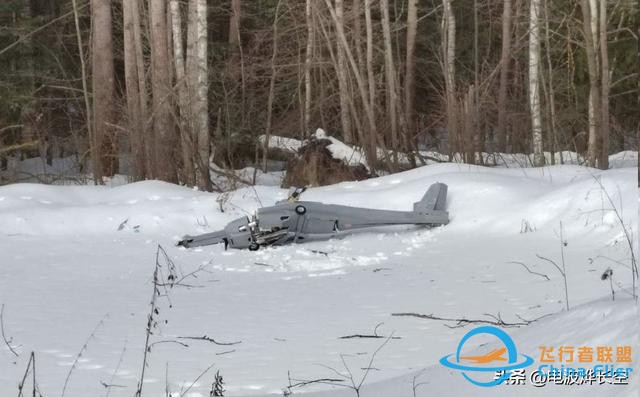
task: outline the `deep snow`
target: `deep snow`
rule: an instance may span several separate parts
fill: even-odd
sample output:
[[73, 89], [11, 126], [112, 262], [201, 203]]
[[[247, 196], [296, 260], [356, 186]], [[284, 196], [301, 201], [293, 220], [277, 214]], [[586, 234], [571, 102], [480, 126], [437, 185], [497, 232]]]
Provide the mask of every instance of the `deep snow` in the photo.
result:
[[[449, 184], [448, 208], [452, 222], [446, 227], [430, 230], [411, 227], [365, 233], [338, 240], [250, 251], [224, 251], [222, 245], [189, 250], [172, 246], [183, 235], [220, 229], [230, 220], [286, 197], [286, 190], [265, 186], [247, 187], [219, 196], [159, 182], [142, 182], [118, 187], [17, 185], [0, 187], [0, 304], [4, 304], [4, 329], [21, 355], [15, 360], [4, 343], [0, 348], [0, 395], [15, 396], [31, 350], [36, 352], [39, 388], [44, 395], [59, 395], [78, 351], [102, 319], [70, 378], [66, 396], [106, 395], [102, 382], [123, 386], [109, 388], [110, 396], [133, 396], [140, 371], [156, 249], [161, 243], [183, 275], [202, 267], [197, 277], [184, 280], [195, 287], [172, 289], [169, 301], [160, 299], [160, 326], [151, 341], [175, 340], [179, 336], [208, 336], [224, 342], [242, 341], [238, 345], [220, 346], [202, 341], [180, 339], [190, 347], [163, 342], [153, 346], [143, 395], [164, 396], [166, 383], [175, 394], [184, 389], [210, 364], [215, 366], [188, 391], [193, 396], [208, 396], [214, 371], [221, 370], [229, 396], [281, 394], [289, 379], [313, 379], [337, 376], [328, 366], [344, 373], [341, 354], [356, 378], [361, 378], [373, 352], [383, 343], [381, 339], [338, 339], [346, 335], [371, 333], [379, 322], [378, 334], [396, 336], [378, 353], [365, 383], [362, 396], [412, 396], [411, 379], [429, 383], [417, 389], [416, 395], [472, 395], [484, 391], [470, 385], [456, 372], [438, 365], [439, 358], [450, 353], [470, 327], [451, 329], [436, 321], [390, 315], [395, 312], [413, 312], [450, 317], [485, 318], [484, 313], [499, 314], [508, 323], [553, 314], [528, 326], [508, 329], [520, 351], [539, 359], [539, 345], [633, 345], [635, 371], [640, 355], [638, 308], [630, 299], [629, 251], [620, 224], [597, 180], [601, 181], [637, 242], [637, 168], [624, 168], [601, 171], [570, 165], [527, 169], [497, 169], [455, 164], [439, 164], [370, 180], [309, 189], [303, 199], [376, 208], [408, 210], [433, 181]], [[526, 385], [516, 390], [521, 394], [557, 393], [638, 396], [640, 389], [637, 373], [630, 386], [549, 386], [540, 390]], [[559, 272], [535, 254], [560, 262], [560, 221], [564, 235], [570, 311], [565, 311], [563, 282]], [[330, 395], [353, 395], [353, 391], [319, 384], [292, 390]], [[616, 301], [612, 303], [608, 283], [599, 279], [608, 266], [614, 270]], [[551, 279], [547, 281], [510, 261], [520, 261]], [[513, 395], [512, 386], [501, 386], [488, 392]]]

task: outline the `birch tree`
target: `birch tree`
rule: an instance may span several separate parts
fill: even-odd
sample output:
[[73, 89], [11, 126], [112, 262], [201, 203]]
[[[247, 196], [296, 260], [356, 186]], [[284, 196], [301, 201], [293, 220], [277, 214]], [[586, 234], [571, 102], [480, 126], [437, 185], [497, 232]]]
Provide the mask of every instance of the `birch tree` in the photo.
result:
[[455, 86], [455, 82], [456, 22], [455, 17], [451, 5], [451, 0], [443, 0], [443, 13], [442, 30], [443, 66], [445, 82], [447, 127], [449, 144], [449, 152], [451, 160], [458, 149], [458, 133], [457, 102]]
[[529, 30], [529, 43], [528, 62], [529, 80], [529, 93], [530, 111], [532, 127], [532, 138], [534, 158], [534, 165], [539, 166], [543, 166], [545, 161], [544, 157], [543, 146], [542, 127], [539, 85], [540, 75], [540, 8], [541, 4], [540, 0], [530, 0]]
[[239, 45], [240, 39], [240, 24], [242, 8], [242, 0], [231, 0], [231, 13], [229, 21], [229, 44], [230, 48], [235, 49]]
[[601, 70], [601, 124], [599, 144], [600, 148], [598, 168], [605, 169], [609, 168], [608, 156], [609, 154], [609, 136], [610, 124], [609, 103], [610, 77], [608, 53], [607, 22], [607, 9], [606, 0], [599, 0], [600, 6], [599, 23]]
[[170, 0], [170, 11], [172, 24], [171, 28], [172, 32], [173, 50], [173, 61], [175, 72], [179, 114], [179, 124], [181, 140], [182, 164], [181, 174], [183, 183], [192, 186], [195, 182], [194, 153], [195, 145], [190, 123], [190, 109], [187, 78], [185, 68], [185, 54], [183, 42], [183, 33], [182, 13], [179, 0]]
[[196, 177], [199, 188], [203, 190], [211, 190], [209, 167], [211, 151], [211, 144], [209, 132], [208, 111], [208, 73], [207, 56], [208, 52], [207, 17], [207, 0], [189, 0], [189, 19], [187, 53], [187, 71], [189, 82], [189, 96], [191, 111], [192, 133], [196, 143], [195, 158]]
[[600, 131], [601, 117], [599, 109], [601, 105], [599, 85], [598, 64], [596, 46], [595, 29], [598, 25], [593, 23], [593, 15], [598, 11], [591, 8], [590, 0], [582, 0], [581, 5], [583, 17], [583, 33], [585, 41], [585, 47], [587, 58], [587, 64], [589, 79], [589, 85], [590, 89], [588, 103], [588, 124], [589, 128], [587, 156], [587, 162], [592, 168], [596, 166], [599, 153], [598, 146], [598, 136]]
[[[341, 122], [345, 143], [353, 143], [353, 138], [351, 120], [349, 106], [349, 91], [347, 77], [347, 72], [345, 54], [345, 48], [339, 43], [337, 43], [337, 63], [336, 74], [338, 78], [339, 89], [340, 107]], [[335, 6], [336, 24], [339, 25], [339, 29], [344, 29], [344, 9], [343, 0], [335, 0]]]

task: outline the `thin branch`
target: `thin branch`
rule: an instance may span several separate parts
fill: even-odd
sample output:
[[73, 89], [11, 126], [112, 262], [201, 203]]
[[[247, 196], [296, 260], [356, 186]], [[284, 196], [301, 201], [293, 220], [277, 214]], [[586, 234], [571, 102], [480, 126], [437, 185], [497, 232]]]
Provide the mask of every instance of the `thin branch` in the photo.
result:
[[115, 379], [123, 361], [127, 348], [127, 342], [126, 339], [117, 365], [112, 374], [110, 379], [108, 383], [101, 381], [101, 383], [107, 390], [105, 396], [106, 397], [108, 397], [112, 388], [117, 387], [125, 387], [127, 386], [118, 385], [113, 383]]
[[70, 380], [71, 376], [77, 365], [80, 359], [88, 347], [89, 342], [94, 338], [97, 331], [104, 323], [106, 318], [110, 316], [107, 314], [105, 314], [95, 327], [89, 336], [85, 341], [80, 350], [76, 356], [72, 365], [69, 371], [65, 380], [63, 388], [61, 393], [61, 397], [64, 397], [66, 390]]
[[23, 389], [26, 382], [26, 380], [33, 367], [33, 396], [35, 396], [36, 385], [35, 382], [35, 353], [32, 351], [28, 362], [26, 370], [21, 381], [18, 386], [18, 397], [22, 397], [23, 395]]
[[11, 345], [10, 342], [14, 340], [11, 337], [8, 341], [5, 334], [3, 317], [4, 313], [4, 305], [3, 303], [0, 309], [0, 328], [3, 340], [5, 344], [9, 349], [9, 351], [15, 355], [17, 357], [19, 357], [19, 355], [14, 349]]
[[550, 281], [550, 278], [545, 274], [540, 273], [532, 271], [527, 265], [521, 262], [517, 261], [511, 261], [507, 263], [511, 263], [518, 264], [524, 267], [528, 272], [532, 274], [537, 275], [544, 278], [548, 281]]
[[181, 391], [180, 397], [184, 397], [191, 388], [208, 372], [215, 364], [212, 364], [204, 370], [190, 385], [190, 386], [186, 388], [182, 393]]
[[[374, 329], [374, 330], [373, 334], [355, 334], [343, 336], [342, 336], [337, 339], [353, 339], [357, 338], [370, 339], [380, 339], [387, 338], [387, 336], [381, 335], [378, 334], [377, 331], [380, 326], [384, 324], [385, 323], [378, 323]], [[401, 337], [394, 337], [391, 339], [401, 339]]]
[[392, 332], [388, 338], [380, 345], [372, 355], [364, 375], [358, 385], [357, 389], [358, 393], [361, 387], [364, 383], [369, 373], [370, 369], [371, 369], [376, 356], [389, 342], [393, 337], [394, 332]]
[[158, 344], [161, 344], [172, 343], [180, 345], [180, 346], [188, 348], [190, 346], [185, 343], [174, 340], [160, 340], [162, 341], [157, 341], [150, 344], [148, 348], [150, 349], [154, 346]]
[[[23, 42], [27, 40], [32, 36], [36, 34], [59, 21], [68, 17], [74, 14], [74, 11], [69, 11], [71, 12], [66, 13], [48, 22], [23, 36], [6, 47], [0, 50], [0, 56], [14, 47]], [[80, 10], [88, 6], [91, 2], [88, 2], [83, 5], [76, 10]]]
[[552, 260], [548, 258], [542, 256], [538, 254], [536, 254], [537, 257], [542, 260], [546, 261], [556, 267], [556, 268], [560, 273], [563, 277], [565, 275], [564, 271], [560, 268], [558, 264], [557, 264]]
[[233, 342], [219, 342], [214, 339], [209, 337], [206, 335], [200, 337], [185, 336], [185, 337], [180, 336], [176, 339], [180, 339], [199, 340], [205, 341], [218, 345], [225, 346], [229, 346], [236, 345], [242, 343], [241, 341]]
[[546, 316], [547, 315], [531, 320], [520, 319], [523, 321], [519, 322], [508, 323], [501, 319], [500, 314], [496, 315], [484, 314], [494, 320], [484, 319], [451, 318], [449, 318], [436, 316], [432, 314], [423, 314], [407, 312], [405, 313], [392, 313], [391, 316], [404, 317], [413, 317], [432, 320], [452, 322], [457, 323], [454, 326], [444, 325], [450, 328], [458, 328], [466, 326], [470, 324], [489, 324], [504, 327], [515, 327], [526, 326]]
[[319, 378], [321, 379], [307, 380], [302, 380], [288, 386], [288, 388], [301, 387], [303, 387], [310, 384], [319, 383], [325, 384], [328, 383], [339, 382], [343, 382], [344, 380], [345, 379], [324, 378]]

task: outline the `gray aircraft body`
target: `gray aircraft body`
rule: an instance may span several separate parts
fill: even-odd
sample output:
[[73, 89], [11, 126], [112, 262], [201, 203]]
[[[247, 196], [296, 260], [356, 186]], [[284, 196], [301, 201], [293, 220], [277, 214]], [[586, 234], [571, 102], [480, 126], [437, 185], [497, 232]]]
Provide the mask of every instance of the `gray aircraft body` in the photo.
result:
[[195, 236], [186, 236], [177, 244], [188, 248], [223, 243], [231, 248], [257, 250], [262, 246], [277, 245], [322, 240], [343, 236], [362, 230], [395, 225], [417, 225], [434, 226], [445, 225], [450, 221], [446, 209], [447, 185], [442, 183], [436, 183], [431, 185], [421, 200], [414, 203], [412, 211], [381, 210], [297, 200], [304, 190], [297, 189], [287, 200], [279, 201], [275, 205], [258, 209], [254, 216], [239, 218], [231, 222], [222, 230]]

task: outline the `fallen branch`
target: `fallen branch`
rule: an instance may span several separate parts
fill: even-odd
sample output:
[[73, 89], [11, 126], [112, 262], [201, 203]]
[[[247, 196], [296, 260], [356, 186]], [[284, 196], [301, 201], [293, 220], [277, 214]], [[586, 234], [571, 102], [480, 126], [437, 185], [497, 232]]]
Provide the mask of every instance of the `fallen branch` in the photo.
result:
[[113, 384], [107, 383], [103, 381], [100, 381], [101, 385], [106, 389], [117, 388], [125, 388], [128, 386], [123, 385]]
[[466, 326], [470, 324], [487, 324], [504, 327], [515, 327], [526, 326], [544, 317], [548, 316], [548, 314], [532, 320], [526, 320], [520, 317], [519, 318], [523, 321], [510, 323], [503, 321], [499, 313], [495, 315], [484, 313], [491, 319], [478, 319], [456, 318], [448, 318], [436, 316], [432, 314], [425, 314], [413, 313], [407, 312], [409, 313], [392, 313], [391, 316], [402, 317], [413, 317], [440, 321], [455, 322], [456, 324], [452, 326], [445, 324], [443, 324], [449, 328], [458, 328]]
[[[378, 335], [356, 334], [352, 334], [354, 335], [348, 335], [339, 337], [338, 339], [350, 339], [361, 338], [378, 339], [382, 339], [386, 338], [386, 336]], [[401, 337], [392, 337], [392, 339], [401, 339]]]
[[241, 341], [233, 342], [219, 342], [214, 339], [205, 335], [201, 337], [194, 337], [190, 336], [182, 337], [177, 337], [177, 340], [178, 339], [201, 340], [209, 342], [217, 345], [226, 346], [236, 345], [242, 343]]
[[[307, 386], [307, 385], [316, 383], [327, 384], [331, 384], [335, 382], [344, 382], [344, 379], [324, 378], [319, 378], [321, 379], [307, 380], [302, 380], [295, 383], [289, 385], [288, 388], [301, 387]], [[295, 379], [292, 380], [296, 381]]]
[[232, 353], [236, 351], [235, 349], [231, 349], [233, 350], [229, 350], [217, 353], [215, 354], [218, 356]]
[[528, 272], [532, 274], [537, 275], [544, 278], [548, 281], [550, 281], [550, 278], [545, 274], [532, 271], [527, 265], [521, 262], [515, 261], [511, 261], [507, 263], [511, 263], [518, 264], [524, 267]]
[[[385, 323], [378, 323], [374, 329], [374, 330], [373, 334], [355, 334], [343, 336], [342, 336], [337, 339], [353, 339], [357, 338], [372, 339], [384, 339], [388, 337], [386, 336], [380, 335], [376, 332], [380, 326], [384, 324]], [[391, 337], [391, 339], [401, 339], [401, 337]]]

